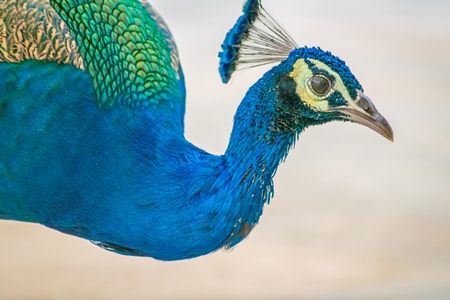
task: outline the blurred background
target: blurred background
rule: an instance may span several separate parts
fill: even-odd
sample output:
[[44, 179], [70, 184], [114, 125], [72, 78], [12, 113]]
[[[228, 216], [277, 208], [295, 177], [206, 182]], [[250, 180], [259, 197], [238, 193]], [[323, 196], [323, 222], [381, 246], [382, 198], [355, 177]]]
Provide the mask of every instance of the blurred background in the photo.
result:
[[[107, 252], [84, 240], [59, 233], [39, 225], [0, 220], [0, 299], [450, 299], [450, 2], [445, 0], [372, 1], [368, 0], [262, 0], [266, 8], [292, 35], [299, 45], [319, 46], [332, 52], [346, 61], [380, 111], [390, 121], [395, 133], [395, 142], [391, 143], [367, 128], [355, 124], [334, 123], [307, 129], [275, 177], [275, 197], [266, 208], [260, 222], [248, 239], [230, 252], [220, 252], [193, 260], [167, 263], [147, 258], [131, 258]], [[229, 86], [222, 85], [217, 72], [218, 61], [217, 54], [225, 34], [239, 16], [243, 0], [155, 0], [151, 3], [165, 18], [178, 44], [187, 84], [186, 136], [190, 141], [208, 151], [219, 154], [226, 148], [235, 110], [248, 87], [258, 79], [268, 67], [238, 72]]]

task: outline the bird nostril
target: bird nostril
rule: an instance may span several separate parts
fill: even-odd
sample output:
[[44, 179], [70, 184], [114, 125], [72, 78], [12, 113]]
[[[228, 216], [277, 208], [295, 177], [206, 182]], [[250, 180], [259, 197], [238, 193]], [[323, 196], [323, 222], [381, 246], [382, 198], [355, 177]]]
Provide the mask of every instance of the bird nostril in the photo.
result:
[[355, 103], [360, 107], [366, 112], [371, 115], [374, 115], [375, 113], [374, 107], [373, 106], [369, 100], [365, 98], [361, 97], [356, 100]]
[[366, 112], [371, 115], [375, 115], [373, 114], [375, 113], [372, 107], [367, 107], [369, 108], [365, 109]]

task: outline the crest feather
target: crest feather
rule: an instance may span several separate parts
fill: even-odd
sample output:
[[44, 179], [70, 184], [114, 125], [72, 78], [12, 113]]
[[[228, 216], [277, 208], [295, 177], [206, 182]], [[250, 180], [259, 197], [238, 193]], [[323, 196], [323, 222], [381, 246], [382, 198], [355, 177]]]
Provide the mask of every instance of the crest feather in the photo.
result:
[[224, 83], [226, 83], [230, 80], [232, 75], [236, 70], [254, 67], [281, 61], [287, 58], [290, 52], [298, 47], [294, 41], [278, 22], [274, 20], [261, 4], [260, 0], [247, 0], [244, 5], [243, 11], [244, 13], [237, 21], [231, 30], [228, 32], [222, 45], [222, 52], [219, 53], [220, 61], [219, 72]]

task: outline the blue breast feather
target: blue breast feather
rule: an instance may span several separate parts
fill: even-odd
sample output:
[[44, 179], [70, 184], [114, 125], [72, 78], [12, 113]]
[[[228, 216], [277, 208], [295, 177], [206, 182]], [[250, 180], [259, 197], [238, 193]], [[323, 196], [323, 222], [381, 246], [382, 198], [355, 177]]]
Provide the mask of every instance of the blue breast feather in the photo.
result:
[[0, 155], [2, 159], [0, 167], [0, 217], [5, 218], [40, 223], [66, 233], [113, 245], [119, 245], [133, 250], [130, 254], [151, 256], [158, 259], [169, 260], [196, 257], [239, 242], [244, 236], [238, 237], [242, 224], [256, 224], [262, 211], [262, 203], [246, 205], [244, 189], [249, 189], [248, 184], [242, 185], [241, 172], [234, 172], [227, 157], [211, 155], [197, 148], [185, 140], [180, 129], [161, 122], [164, 111], [151, 111], [118, 107], [103, 111], [97, 107], [91, 76], [72, 66], [40, 61], [27, 61], [19, 64], [0, 63], [0, 90], [5, 91], [0, 98]]

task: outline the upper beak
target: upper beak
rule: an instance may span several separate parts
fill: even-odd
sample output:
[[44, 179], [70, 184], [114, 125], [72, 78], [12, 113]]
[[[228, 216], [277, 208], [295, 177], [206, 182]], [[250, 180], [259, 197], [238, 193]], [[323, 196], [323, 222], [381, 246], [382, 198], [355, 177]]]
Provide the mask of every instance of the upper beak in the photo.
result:
[[394, 139], [393, 135], [393, 131], [387, 120], [379, 113], [374, 105], [370, 99], [365, 95], [361, 92], [358, 91], [358, 94], [356, 100], [349, 103], [349, 106], [344, 106], [333, 108], [330, 110], [338, 111], [344, 114], [347, 119], [360, 124], [368, 127], [372, 129], [391, 141]]

